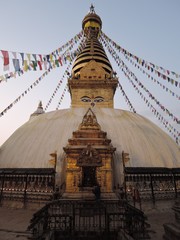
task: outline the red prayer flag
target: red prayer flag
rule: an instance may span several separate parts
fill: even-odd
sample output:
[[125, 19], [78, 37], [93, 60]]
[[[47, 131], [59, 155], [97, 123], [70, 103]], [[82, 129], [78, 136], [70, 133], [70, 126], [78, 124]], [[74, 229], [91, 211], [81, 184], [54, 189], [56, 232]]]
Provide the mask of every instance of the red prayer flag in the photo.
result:
[[60, 57], [59, 58], [58, 60], [61, 65], [62, 67], [62, 64], [63, 66], [62, 61]]
[[38, 65], [40, 70], [42, 70], [42, 66], [41, 61], [38, 61]]
[[42, 56], [43, 55], [39, 54], [40, 61], [42, 62], [43, 61]]
[[9, 55], [8, 51], [1, 50], [2, 54], [3, 54], [4, 62], [4, 71], [9, 70]]

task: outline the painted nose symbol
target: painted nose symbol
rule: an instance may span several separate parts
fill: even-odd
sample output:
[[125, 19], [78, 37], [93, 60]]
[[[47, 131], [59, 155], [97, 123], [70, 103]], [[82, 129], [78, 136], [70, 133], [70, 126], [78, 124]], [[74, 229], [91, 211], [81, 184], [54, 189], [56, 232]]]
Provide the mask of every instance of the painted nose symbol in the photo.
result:
[[95, 103], [93, 102], [91, 102], [91, 106], [94, 107], [95, 105]]

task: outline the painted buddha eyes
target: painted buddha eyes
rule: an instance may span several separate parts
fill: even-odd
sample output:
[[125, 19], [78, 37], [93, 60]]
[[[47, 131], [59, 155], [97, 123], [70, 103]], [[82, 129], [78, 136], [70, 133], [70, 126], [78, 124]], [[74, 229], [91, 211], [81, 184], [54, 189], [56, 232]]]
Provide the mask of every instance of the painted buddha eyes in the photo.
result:
[[81, 98], [81, 101], [84, 102], [91, 102], [91, 98], [90, 98], [86, 96], [85, 96]]
[[94, 102], [103, 102], [104, 100], [104, 98], [99, 96], [94, 98]]
[[92, 103], [96, 104], [94, 103], [99, 103], [104, 101], [104, 98], [100, 96], [98, 96], [94, 98], [93, 99], [87, 96], [83, 96], [81, 99], [82, 102], [86, 102], [87, 103], [88, 102], [92, 104]]

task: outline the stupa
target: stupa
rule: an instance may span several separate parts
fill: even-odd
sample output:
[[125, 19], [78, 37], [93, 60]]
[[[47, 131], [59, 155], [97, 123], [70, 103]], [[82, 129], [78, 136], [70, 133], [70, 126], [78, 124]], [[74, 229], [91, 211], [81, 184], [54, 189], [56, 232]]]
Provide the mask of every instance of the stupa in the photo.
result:
[[12, 134], [9, 138], [0, 148], [0, 161], [1, 205], [13, 205], [29, 207], [37, 207], [51, 200], [55, 191], [66, 194], [65, 196], [70, 198], [74, 196], [77, 198], [92, 197], [92, 189], [94, 185], [100, 185], [102, 192], [102, 197], [107, 198], [113, 195], [120, 186], [124, 188], [126, 194], [129, 199], [134, 188], [138, 188], [142, 199], [146, 199], [154, 202], [158, 199], [163, 199], [165, 195], [171, 198], [177, 195], [180, 189], [180, 154], [177, 144], [164, 132], [160, 128], [144, 117], [136, 113], [119, 109], [114, 109], [114, 95], [119, 81], [99, 39], [102, 26], [101, 18], [95, 12], [93, 7], [83, 20], [82, 25], [85, 36], [85, 46], [75, 60], [72, 69], [71, 77], [67, 80], [71, 97], [71, 107], [67, 109], [44, 112], [41, 102], [37, 110], [31, 115], [29, 120]]

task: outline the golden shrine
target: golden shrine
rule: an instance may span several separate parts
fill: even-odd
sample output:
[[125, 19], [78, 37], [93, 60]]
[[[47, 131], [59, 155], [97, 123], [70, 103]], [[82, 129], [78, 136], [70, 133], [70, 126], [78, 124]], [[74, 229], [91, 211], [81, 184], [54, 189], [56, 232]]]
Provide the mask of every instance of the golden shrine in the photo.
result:
[[101, 189], [102, 197], [106, 197], [106, 193], [108, 198], [110, 193], [113, 193], [113, 154], [115, 150], [111, 144], [111, 140], [107, 138], [107, 133], [101, 130], [101, 128], [97, 121], [96, 117], [93, 111], [89, 108], [83, 118], [82, 122], [79, 127], [77, 131], [73, 132], [73, 137], [68, 140], [68, 145], [63, 149], [66, 153], [66, 160], [65, 158], [66, 166], [66, 189], [63, 195], [65, 197], [77, 198], [86, 197], [92, 197], [92, 193], [93, 187], [98, 185]]

